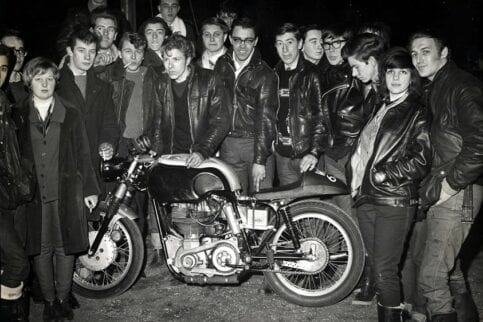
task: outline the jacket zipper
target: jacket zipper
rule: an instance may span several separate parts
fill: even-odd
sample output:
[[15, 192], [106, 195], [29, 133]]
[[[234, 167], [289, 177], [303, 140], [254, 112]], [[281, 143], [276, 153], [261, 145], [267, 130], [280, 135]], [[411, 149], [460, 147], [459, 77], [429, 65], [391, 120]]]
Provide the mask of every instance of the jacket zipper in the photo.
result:
[[[236, 90], [238, 84], [238, 80], [240, 79], [243, 74], [247, 72], [249, 66], [245, 66], [238, 76], [237, 78], [235, 74], [235, 80], [235, 81], [233, 93], [234, 93], [233, 102], [234, 109], [233, 113], [232, 124], [232, 130], [235, 131], [235, 123], [236, 113], [238, 109], [237, 99]], [[235, 73], [235, 68], [230, 64], [229, 64], [233, 71]]]

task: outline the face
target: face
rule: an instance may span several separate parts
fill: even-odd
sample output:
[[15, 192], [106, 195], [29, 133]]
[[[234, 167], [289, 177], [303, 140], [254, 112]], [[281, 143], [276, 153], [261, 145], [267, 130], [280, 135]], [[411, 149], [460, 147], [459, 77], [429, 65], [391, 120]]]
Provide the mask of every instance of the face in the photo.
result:
[[169, 24], [173, 22], [177, 15], [180, 9], [179, 0], [161, 0], [158, 9], [163, 19]]
[[48, 70], [45, 74], [38, 74], [34, 76], [31, 82], [31, 86], [32, 92], [35, 97], [39, 99], [44, 100], [48, 99], [53, 96], [55, 88], [56, 82], [52, 71]]
[[411, 78], [411, 73], [409, 68], [390, 68], [386, 70], [385, 75], [386, 86], [391, 94], [396, 95], [401, 94], [407, 91], [409, 87]]
[[377, 67], [377, 63], [371, 55], [367, 62], [361, 61], [357, 59], [353, 56], [348, 57], [348, 62], [352, 69], [352, 76], [358, 78], [362, 82], [366, 84], [377, 80], [377, 74], [378, 70]]
[[297, 40], [293, 32], [289, 32], [281, 35], [276, 36], [276, 40], [275, 45], [277, 52], [283, 63], [287, 65], [291, 65], [292, 63], [296, 62], [299, 56], [299, 51], [302, 46], [302, 41], [297, 41]]
[[70, 57], [70, 65], [72, 69], [82, 72], [85, 72], [91, 68], [94, 62], [96, 54], [96, 43], [87, 44], [77, 38], [76, 40], [74, 48], [67, 47], [67, 52]]
[[204, 47], [207, 51], [215, 53], [220, 51], [223, 47], [227, 36], [219, 26], [215, 25], [206, 25], [203, 27], [202, 38]]
[[8, 58], [5, 56], [0, 56], [0, 87], [3, 86], [4, 83], [6, 79], [8, 71]]
[[433, 38], [424, 38], [417, 38], [412, 41], [411, 46], [411, 50], [412, 60], [413, 64], [421, 77], [424, 77], [433, 80], [437, 72], [447, 63], [448, 50], [446, 46], [440, 51], [439, 51], [435, 41]]
[[217, 14], [217, 17], [223, 20], [228, 26], [231, 29], [232, 24], [235, 19], [237, 18], [237, 14], [232, 12], [228, 12], [222, 11]]
[[101, 40], [98, 46], [102, 49], [107, 49], [111, 47], [117, 36], [117, 28], [114, 21], [112, 19], [104, 18], [97, 18], [95, 22], [95, 26], [94, 30]]
[[121, 50], [121, 57], [123, 64], [128, 72], [137, 72], [139, 69], [144, 58], [144, 49], [140, 48], [137, 48], [127, 40], [125, 40], [122, 45]]
[[5, 36], [1, 41], [1, 43], [8, 47], [13, 49], [15, 53], [16, 57], [16, 63], [14, 67], [14, 71], [21, 71], [22, 67], [24, 63], [27, 52], [25, 51], [24, 44], [23, 40], [15, 36]]
[[241, 62], [247, 60], [254, 50], [258, 40], [253, 29], [249, 28], [243, 28], [240, 26], [236, 26], [233, 31], [230, 37], [230, 42], [231, 42], [236, 59]]
[[168, 74], [171, 79], [179, 82], [184, 81], [189, 71], [188, 67], [191, 61], [191, 58], [187, 58], [183, 52], [178, 49], [172, 49], [163, 53], [163, 60], [164, 66]]
[[335, 37], [329, 36], [324, 39], [323, 44], [324, 51], [328, 60], [331, 65], [338, 65], [342, 63], [343, 62], [343, 58], [341, 54], [341, 51], [346, 42], [346, 40], [342, 37]]
[[323, 56], [324, 52], [322, 45], [322, 34], [321, 30], [309, 30], [306, 34], [302, 49], [305, 58], [311, 62], [317, 64]]
[[161, 23], [156, 23], [152, 24], [147, 24], [145, 29], [145, 33], [144, 34], [147, 40], [148, 46], [151, 50], [158, 51], [160, 50], [163, 42], [166, 36], [166, 31]]

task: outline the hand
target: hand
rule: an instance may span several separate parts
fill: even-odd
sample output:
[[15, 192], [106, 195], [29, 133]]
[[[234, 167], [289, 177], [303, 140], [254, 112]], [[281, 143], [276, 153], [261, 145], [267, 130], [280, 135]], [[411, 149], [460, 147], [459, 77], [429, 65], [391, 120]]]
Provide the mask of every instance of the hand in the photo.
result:
[[114, 153], [114, 148], [111, 143], [104, 142], [99, 145], [99, 147], [98, 151], [101, 158], [105, 161], [109, 160], [113, 157]]
[[376, 183], [381, 183], [385, 181], [386, 179], [386, 174], [383, 172], [379, 171], [374, 174], [374, 179]]
[[311, 154], [306, 154], [302, 159], [300, 163], [300, 172], [302, 173], [313, 170], [317, 164], [318, 160], [315, 156]]
[[95, 208], [98, 202], [98, 196], [96, 195], [92, 195], [84, 198], [84, 201], [87, 208], [91, 211]]
[[458, 193], [458, 191], [453, 189], [447, 182], [446, 178], [444, 178], [442, 182], [441, 192], [440, 195], [439, 199], [436, 203], [435, 205], [439, 205], [443, 203], [453, 196]]
[[186, 162], [187, 169], [188, 168], [195, 168], [199, 166], [203, 161], [204, 160], [203, 156], [200, 153], [196, 152], [192, 152]]
[[265, 166], [263, 165], [258, 164], [254, 163], [252, 169], [252, 175], [255, 187], [255, 191], [259, 191], [260, 184], [263, 179], [264, 179], [266, 175]]
[[105, 53], [98, 53], [95, 58], [94, 63], [94, 67], [99, 66], [104, 66], [108, 65], [113, 62], [113, 58], [112, 56]]

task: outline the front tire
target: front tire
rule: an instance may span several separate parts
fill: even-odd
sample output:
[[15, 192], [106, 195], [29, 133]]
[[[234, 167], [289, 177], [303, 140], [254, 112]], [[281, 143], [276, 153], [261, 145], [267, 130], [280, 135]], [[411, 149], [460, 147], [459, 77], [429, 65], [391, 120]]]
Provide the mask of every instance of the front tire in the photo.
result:
[[[97, 299], [118, 296], [130, 288], [140, 274], [143, 263], [144, 255], [144, 246], [142, 237], [138, 227], [132, 220], [126, 218], [122, 218], [116, 222], [111, 231], [106, 232], [100, 244], [96, 253], [93, 257], [89, 258], [85, 255], [81, 256], [76, 260], [72, 288], [74, 292], [84, 297]], [[96, 222], [89, 222], [89, 236], [90, 243], [91, 245], [97, 233], [95, 226]]]
[[[264, 272], [266, 280], [275, 292], [288, 301], [301, 306], [317, 307], [331, 305], [337, 303], [349, 295], [356, 285], [362, 273], [364, 265], [364, 249], [362, 237], [355, 222], [339, 208], [331, 204], [321, 201], [303, 201], [293, 205], [289, 209], [293, 219], [295, 229], [298, 233], [303, 253], [309, 256], [311, 260], [287, 261], [276, 260], [274, 269], [282, 272]], [[293, 243], [285, 223], [274, 234], [271, 245], [276, 254], [283, 252], [284, 248], [293, 248]]]

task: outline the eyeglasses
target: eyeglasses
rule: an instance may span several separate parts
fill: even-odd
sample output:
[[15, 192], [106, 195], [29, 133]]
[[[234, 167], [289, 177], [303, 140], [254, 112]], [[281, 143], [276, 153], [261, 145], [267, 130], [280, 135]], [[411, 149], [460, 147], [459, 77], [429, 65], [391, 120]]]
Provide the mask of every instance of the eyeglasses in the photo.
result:
[[25, 56], [26, 54], [26, 50], [24, 48], [20, 48], [18, 49], [12, 48], [12, 49], [16, 55], [18, 55]]
[[255, 43], [256, 39], [257, 38], [247, 38], [243, 39], [238, 37], [233, 37], [232, 39], [234, 44], [237, 45], [241, 45], [242, 43], [247, 45], [251, 46]]
[[341, 45], [347, 41], [344, 39], [342, 40], [338, 40], [331, 42], [324, 42], [323, 45], [324, 50], [328, 50], [332, 47], [333, 49], [337, 49], [341, 48]]

